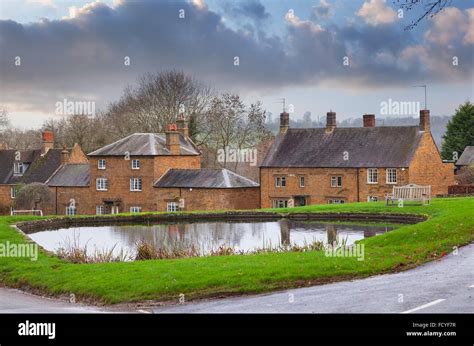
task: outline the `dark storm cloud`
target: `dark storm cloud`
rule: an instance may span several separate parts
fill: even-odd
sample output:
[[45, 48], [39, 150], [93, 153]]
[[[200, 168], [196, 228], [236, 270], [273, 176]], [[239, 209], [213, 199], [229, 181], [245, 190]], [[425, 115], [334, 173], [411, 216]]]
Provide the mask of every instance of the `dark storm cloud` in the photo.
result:
[[[472, 64], [465, 64], [456, 70], [454, 76], [437, 66], [454, 53], [472, 62], [472, 45], [456, 44], [450, 51], [433, 43], [428, 46], [417, 46], [409, 34], [403, 33], [397, 25], [371, 26], [320, 27], [315, 23], [287, 17], [288, 36], [283, 38], [266, 34], [260, 28], [256, 36], [243, 26], [238, 30], [231, 30], [220, 15], [205, 8], [185, 2], [142, 2], [130, 1], [112, 8], [100, 3], [86, 6], [72, 19], [48, 21], [22, 25], [12, 21], [0, 21], [0, 46], [1, 104], [21, 104], [24, 110], [54, 111], [54, 103], [65, 98], [83, 100], [98, 100], [98, 106], [116, 99], [125, 85], [132, 82], [140, 75], [147, 72], [170, 68], [181, 69], [221, 89], [237, 88], [241, 90], [270, 89], [293, 85], [315, 84], [325, 80], [340, 82], [348, 86], [373, 87], [411, 83], [422, 78], [434, 80], [466, 79], [472, 76]], [[239, 4], [235, 10], [253, 22], [267, 18], [268, 14], [259, 1], [247, 1]], [[345, 55], [350, 55], [351, 63], [349, 67], [342, 64]], [[124, 57], [130, 57], [131, 66], [124, 66]], [[21, 57], [21, 66], [14, 66], [16, 56]], [[180, 10], [184, 11], [185, 19], [179, 18]], [[234, 65], [235, 57], [239, 58], [239, 66]]]

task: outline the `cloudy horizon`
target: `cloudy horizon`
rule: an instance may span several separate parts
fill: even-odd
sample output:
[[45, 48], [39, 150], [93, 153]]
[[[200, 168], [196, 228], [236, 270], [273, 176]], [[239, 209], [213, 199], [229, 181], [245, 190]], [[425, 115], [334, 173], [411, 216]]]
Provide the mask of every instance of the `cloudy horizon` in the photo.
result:
[[134, 83], [142, 74], [170, 69], [182, 70], [218, 90], [239, 93], [248, 103], [261, 99], [264, 107], [275, 115], [282, 109], [277, 99], [285, 97], [287, 105], [292, 105], [295, 118], [300, 118], [308, 110], [316, 117], [331, 109], [336, 111], [339, 119], [360, 116], [365, 113], [380, 114], [380, 104], [389, 100], [424, 103], [424, 91], [414, 85], [428, 85], [428, 107], [434, 115], [453, 114], [458, 105], [474, 98], [473, 82], [474, 62], [474, 10], [467, 2], [454, 0], [436, 16], [423, 21], [412, 30], [403, 30], [423, 9], [400, 13], [391, 1], [373, 0], [343, 2], [339, 0], [293, 1], [244, 0], [235, 2], [210, 0], [177, 1], [94, 1], [23, 0], [19, 1], [2, 1], [0, 9], [0, 105], [8, 110], [12, 124], [24, 127], [39, 127], [42, 122], [55, 114], [56, 103], [64, 100], [96, 102], [96, 109], [103, 109], [110, 103], [118, 100], [126, 86]]

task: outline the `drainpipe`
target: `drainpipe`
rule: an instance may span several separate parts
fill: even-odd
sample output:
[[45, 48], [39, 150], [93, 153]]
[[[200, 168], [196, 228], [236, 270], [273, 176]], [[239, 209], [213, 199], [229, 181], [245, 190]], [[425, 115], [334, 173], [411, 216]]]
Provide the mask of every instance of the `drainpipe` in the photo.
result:
[[359, 189], [359, 168], [356, 168], [356, 172], [357, 186], [357, 202], [360, 202]]

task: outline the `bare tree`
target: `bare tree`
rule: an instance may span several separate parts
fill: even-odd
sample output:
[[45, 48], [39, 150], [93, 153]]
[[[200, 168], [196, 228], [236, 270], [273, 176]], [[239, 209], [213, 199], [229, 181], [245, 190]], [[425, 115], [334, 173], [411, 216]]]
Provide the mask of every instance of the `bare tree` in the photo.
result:
[[139, 79], [136, 87], [129, 86], [125, 89], [124, 93], [119, 101], [111, 104], [102, 117], [107, 128], [113, 136], [122, 137], [133, 132], [163, 132], [167, 124], [175, 122], [177, 114], [184, 112], [191, 120], [190, 135], [194, 139], [201, 127], [196, 124], [207, 107], [213, 93], [210, 88], [183, 72], [173, 71], [146, 74]]
[[44, 208], [50, 204], [53, 200], [53, 196], [48, 186], [42, 183], [31, 183], [20, 187], [15, 200], [15, 208], [25, 210], [37, 210], [40, 205]]
[[410, 11], [414, 9], [414, 8], [423, 7], [423, 11], [421, 15], [411, 22], [412, 23], [404, 28], [406, 30], [411, 30], [417, 26], [420, 22], [426, 18], [431, 18], [443, 10], [447, 5], [451, 3], [451, 0], [394, 0], [393, 3], [398, 5], [402, 10], [406, 11]]
[[267, 129], [265, 125], [265, 119], [266, 113], [262, 108], [260, 102], [246, 106], [237, 94], [224, 93], [220, 96], [216, 96], [212, 99], [209, 110], [205, 114], [202, 130], [200, 134], [201, 142], [205, 144], [206, 149], [211, 153], [210, 164], [226, 168], [230, 168], [236, 172], [240, 162], [232, 159], [229, 163], [227, 158], [231, 157], [230, 152], [242, 152], [243, 149], [248, 150], [257, 150], [257, 146], [264, 138], [268, 138], [271, 134]]

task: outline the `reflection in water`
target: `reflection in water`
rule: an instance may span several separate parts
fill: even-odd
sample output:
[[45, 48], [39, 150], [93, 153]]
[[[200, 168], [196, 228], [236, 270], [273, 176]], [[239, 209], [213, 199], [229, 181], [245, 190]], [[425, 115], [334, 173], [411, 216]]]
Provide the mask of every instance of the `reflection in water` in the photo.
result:
[[80, 227], [38, 232], [28, 235], [35, 241], [49, 251], [55, 251], [70, 244], [77, 244], [83, 248], [86, 244], [91, 254], [96, 249], [101, 250], [110, 249], [116, 244], [114, 252], [118, 253], [122, 249], [130, 255], [135, 255], [135, 244], [143, 240], [153, 244], [157, 247], [189, 248], [193, 246], [203, 254], [206, 254], [222, 245], [235, 248], [235, 250], [250, 251], [260, 248], [291, 244], [302, 245], [318, 241], [328, 244], [344, 240], [349, 245], [360, 239], [384, 233], [395, 227], [368, 225], [349, 225], [319, 222], [300, 222], [283, 219], [278, 221], [266, 222], [253, 222], [249, 223], [239, 222], [180, 223], [174, 224], [144, 225], [115, 225], [92, 227]]

